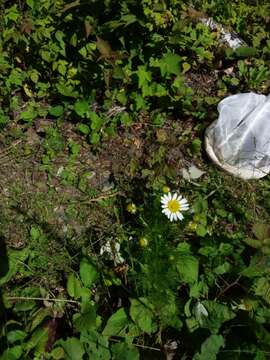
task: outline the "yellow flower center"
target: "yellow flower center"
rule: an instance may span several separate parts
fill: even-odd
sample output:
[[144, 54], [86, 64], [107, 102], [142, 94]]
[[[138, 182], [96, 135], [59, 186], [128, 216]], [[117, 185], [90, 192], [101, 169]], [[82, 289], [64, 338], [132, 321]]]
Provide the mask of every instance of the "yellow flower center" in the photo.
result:
[[181, 206], [178, 200], [170, 200], [167, 205], [168, 209], [173, 213], [175, 213], [179, 211], [180, 211], [181, 207]]

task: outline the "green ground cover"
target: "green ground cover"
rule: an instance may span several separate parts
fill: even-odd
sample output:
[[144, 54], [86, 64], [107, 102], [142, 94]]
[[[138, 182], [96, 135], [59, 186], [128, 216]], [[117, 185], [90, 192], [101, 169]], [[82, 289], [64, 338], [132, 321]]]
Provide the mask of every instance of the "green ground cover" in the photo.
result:
[[[224, 97], [235, 93], [251, 91], [268, 95], [270, 86], [270, 41], [269, 37], [270, 5], [267, 0], [203, 1], [157, 0], [78, 0], [71, 2], [60, 0], [0, 0], [0, 275], [0, 360], [33, 359], [108, 360], [169, 359], [251, 359], [262, 360], [270, 358], [270, 221], [270, 184], [268, 176], [260, 180], [245, 181], [233, 177], [216, 168], [206, 156], [203, 142], [205, 129], [217, 116], [217, 104]], [[169, 191], [182, 195], [189, 203], [189, 211], [183, 211], [184, 220], [171, 222], [162, 212], [161, 199]], [[222, 43], [220, 29], [212, 31], [199, 20], [206, 15], [237, 33], [248, 45], [234, 51]]]

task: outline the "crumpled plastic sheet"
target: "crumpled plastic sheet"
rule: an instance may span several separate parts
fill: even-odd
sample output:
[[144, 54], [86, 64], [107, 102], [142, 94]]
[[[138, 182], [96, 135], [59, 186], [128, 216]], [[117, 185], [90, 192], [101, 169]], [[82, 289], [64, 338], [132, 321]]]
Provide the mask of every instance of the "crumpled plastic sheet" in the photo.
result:
[[211, 159], [221, 168], [234, 175], [244, 179], [251, 179], [265, 177], [270, 171], [270, 96], [261, 95], [252, 92], [248, 93], [243, 93], [230, 96], [222, 100], [218, 105], [219, 118], [207, 128], [205, 138], [206, 150]]

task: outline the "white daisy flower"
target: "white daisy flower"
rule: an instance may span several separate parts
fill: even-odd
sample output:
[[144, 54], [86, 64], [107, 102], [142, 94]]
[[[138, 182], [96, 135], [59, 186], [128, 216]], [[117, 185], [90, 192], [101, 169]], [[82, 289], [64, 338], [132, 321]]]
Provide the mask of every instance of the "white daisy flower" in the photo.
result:
[[189, 205], [186, 199], [176, 193], [172, 194], [169, 192], [170, 193], [164, 195], [161, 197], [162, 211], [169, 219], [171, 221], [178, 220], [183, 220], [184, 216], [183, 218], [182, 212], [187, 210], [189, 209]]

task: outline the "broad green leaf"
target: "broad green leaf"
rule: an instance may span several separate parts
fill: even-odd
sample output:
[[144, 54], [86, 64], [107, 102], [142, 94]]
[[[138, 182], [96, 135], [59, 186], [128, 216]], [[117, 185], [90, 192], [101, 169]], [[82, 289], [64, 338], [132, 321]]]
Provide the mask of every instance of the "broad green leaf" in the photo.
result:
[[115, 336], [123, 334], [123, 329], [124, 331], [127, 327], [129, 322], [125, 311], [124, 308], [121, 308], [109, 318], [105, 327], [102, 333], [103, 335], [108, 336]]
[[136, 72], [137, 75], [139, 80], [139, 87], [142, 88], [143, 88], [151, 82], [152, 78], [151, 73], [150, 71], [147, 71], [147, 69], [145, 65], [140, 65], [139, 67], [138, 65], [138, 70]]
[[256, 248], [261, 248], [262, 246], [262, 241], [255, 239], [250, 238], [247, 238], [243, 239], [244, 242], [251, 247]]
[[190, 255], [181, 255], [178, 260], [177, 265], [177, 269], [179, 274], [182, 281], [187, 283], [192, 284], [197, 281], [198, 277], [198, 261], [194, 256]]
[[205, 340], [201, 347], [201, 352], [196, 354], [193, 358], [193, 360], [216, 360], [220, 348], [225, 346], [225, 342], [223, 336], [219, 335], [211, 335], [210, 337]]
[[224, 262], [223, 264], [218, 266], [213, 270], [216, 274], [221, 275], [229, 272], [231, 268], [231, 264], [228, 262]]
[[74, 109], [77, 114], [81, 117], [84, 117], [89, 110], [89, 105], [87, 101], [85, 100], [77, 100], [75, 104], [74, 105]]
[[235, 50], [235, 52], [236, 56], [240, 58], [253, 57], [255, 57], [256, 56], [258, 52], [256, 48], [248, 47], [240, 47]]
[[195, 283], [198, 279], [199, 263], [197, 259], [191, 254], [189, 245], [185, 243], [180, 243], [177, 248], [178, 252], [176, 263], [177, 270], [179, 274], [182, 281], [191, 284]]
[[0, 355], [0, 360], [20, 360], [22, 358], [23, 350], [22, 346], [21, 345], [17, 345], [4, 351], [4, 353]]
[[30, 329], [31, 332], [39, 325], [42, 323], [45, 318], [50, 316], [51, 315], [51, 311], [50, 309], [46, 307], [47, 308], [40, 308], [33, 316], [33, 318]]
[[78, 132], [79, 130], [82, 134], [87, 135], [90, 133], [90, 129], [88, 125], [84, 124], [80, 123], [82, 124], [78, 124], [77, 126]]
[[98, 114], [92, 111], [89, 113], [89, 117], [91, 122], [91, 129], [96, 131], [100, 129], [102, 126], [104, 122], [104, 119], [102, 117], [98, 116]]
[[235, 313], [227, 306], [210, 300], [203, 300], [205, 301], [201, 301], [201, 302], [206, 309], [208, 313], [208, 317], [203, 318], [203, 327], [205, 327], [209, 329], [213, 332], [217, 332], [220, 327], [223, 323], [232, 319], [235, 317]]
[[130, 311], [130, 316], [135, 323], [136, 324], [145, 332], [149, 334], [156, 331], [157, 327], [155, 323], [154, 322], [154, 315], [146, 299], [144, 298], [139, 298], [139, 300], [134, 299], [130, 299], [131, 304]]
[[62, 340], [60, 343], [63, 348], [65, 352], [65, 359], [68, 360], [82, 360], [85, 352], [84, 348], [79, 339], [75, 338], [69, 338], [65, 341]]
[[171, 53], [167, 53], [160, 59], [153, 61], [151, 65], [160, 68], [161, 76], [170, 75], [175, 74], [173, 75], [177, 75], [181, 72], [180, 63], [182, 62], [182, 58], [179, 55]]
[[266, 278], [265, 277], [257, 279], [253, 286], [255, 294], [258, 296], [261, 296], [269, 305], [270, 303], [270, 281]]
[[122, 359], [131, 360], [139, 360], [140, 358], [139, 352], [137, 348], [124, 342], [121, 342], [117, 344], [113, 344], [111, 348], [112, 348], [112, 360], [124, 360]]
[[49, 111], [49, 114], [53, 116], [57, 117], [61, 116], [64, 112], [64, 110], [63, 106], [59, 105], [56, 106], [52, 107], [51, 107]]
[[50, 357], [51, 355], [54, 360], [59, 360], [64, 359], [65, 355], [65, 353], [62, 347], [57, 347], [51, 351], [50, 355]]
[[73, 315], [73, 323], [75, 327], [78, 331], [86, 331], [90, 329], [95, 328], [96, 324], [96, 312], [94, 306], [87, 302], [88, 303], [83, 302], [82, 304], [81, 311], [80, 313], [77, 313]]
[[252, 230], [254, 234], [258, 240], [264, 240], [264, 239], [269, 237], [270, 233], [270, 229], [268, 224], [260, 223], [255, 223], [252, 228]]
[[26, 338], [27, 334], [25, 331], [19, 330], [14, 330], [9, 332], [8, 332], [6, 336], [9, 343], [12, 344], [18, 341], [22, 341]]
[[109, 348], [109, 342], [107, 337], [102, 335], [96, 331], [94, 330], [88, 330], [87, 332], [83, 331], [84, 332], [81, 332], [80, 340], [82, 344], [83, 342], [87, 353], [89, 356], [91, 360], [111, 360], [111, 354]]
[[48, 339], [49, 336], [48, 329], [44, 328], [37, 328], [32, 335], [30, 339], [30, 340], [27, 341], [26, 346], [27, 351], [34, 349], [38, 352], [40, 353], [44, 353], [45, 351], [45, 349]]
[[96, 132], [93, 132], [90, 137], [90, 140], [92, 144], [97, 144], [100, 140], [100, 134]]
[[9, 269], [5, 276], [0, 279], [0, 286], [7, 282], [18, 272], [21, 266], [22, 268], [24, 261], [28, 260], [27, 259], [29, 254], [29, 250], [26, 248], [22, 250], [14, 250], [12, 249], [8, 250], [8, 255]]
[[86, 258], [83, 258], [80, 263], [80, 276], [84, 286], [89, 287], [97, 280], [99, 275], [97, 270], [95, 266]]
[[81, 296], [81, 292], [82, 288], [81, 284], [79, 280], [75, 275], [74, 273], [73, 273], [69, 275], [67, 281], [67, 291], [70, 296], [76, 298], [74, 299], [79, 299]]

